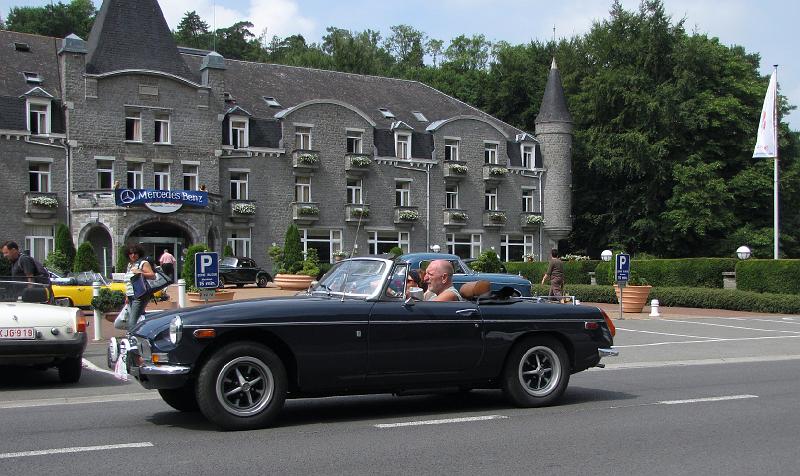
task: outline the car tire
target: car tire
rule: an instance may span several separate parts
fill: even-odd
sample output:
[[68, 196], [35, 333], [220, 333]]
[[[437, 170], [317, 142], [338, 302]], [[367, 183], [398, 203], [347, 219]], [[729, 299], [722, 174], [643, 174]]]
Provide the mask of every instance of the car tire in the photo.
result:
[[287, 391], [287, 379], [285, 367], [279, 357], [266, 346], [252, 342], [237, 342], [222, 347], [212, 355], [200, 371], [196, 388], [197, 403], [204, 416], [213, 423], [226, 430], [246, 430], [266, 427], [273, 422], [283, 407]]
[[192, 384], [188, 384], [180, 388], [174, 389], [159, 389], [158, 391], [163, 401], [173, 408], [181, 412], [197, 412], [199, 409], [194, 386]]
[[507, 359], [503, 375], [503, 390], [512, 403], [521, 407], [538, 407], [550, 405], [559, 399], [567, 388], [570, 376], [570, 366], [566, 351], [561, 343], [553, 337], [542, 336], [524, 339], [513, 347]]
[[79, 381], [82, 371], [82, 357], [70, 357], [63, 360], [58, 366], [58, 370], [59, 378], [62, 383], [75, 383]]
[[258, 275], [256, 283], [257, 287], [262, 288], [266, 288], [271, 278], [267, 275]]

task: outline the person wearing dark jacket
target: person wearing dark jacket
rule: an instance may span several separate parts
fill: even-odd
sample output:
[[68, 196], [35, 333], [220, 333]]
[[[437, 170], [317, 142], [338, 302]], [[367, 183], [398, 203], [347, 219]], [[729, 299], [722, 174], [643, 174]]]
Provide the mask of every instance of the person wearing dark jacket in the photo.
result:
[[12, 264], [11, 269], [11, 277], [19, 280], [28, 281], [33, 283], [50, 284], [49, 275], [46, 269], [39, 263], [35, 259], [20, 252], [18, 244], [13, 241], [8, 241], [3, 244], [2, 248], [3, 256]]

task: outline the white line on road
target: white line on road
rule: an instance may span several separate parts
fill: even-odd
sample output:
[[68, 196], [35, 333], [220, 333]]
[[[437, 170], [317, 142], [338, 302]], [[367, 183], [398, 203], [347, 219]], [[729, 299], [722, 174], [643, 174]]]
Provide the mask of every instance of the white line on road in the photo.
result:
[[0, 454], [0, 459], [4, 459], [24, 457], [72, 453], [120, 449], [132, 448], [153, 447], [154, 445], [150, 442], [141, 442], [139, 443], [134, 443], [81, 447], [61, 448], [53, 449]]
[[726, 319], [741, 321], [754, 322], [752, 321], [763, 322], [767, 322], [785, 324], [800, 324], [800, 322], [795, 322], [793, 318], [780, 318], [780, 320], [776, 319], [769, 319], [747, 318], [728, 318]]
[[608, 363], [604, 369], [596, 368], [587, 369], [592, 372], [605, 372], [613, 370], [622, 370], [689, 366], [728, 364], [754, 363], [765, 362], [778, 362], [792, 360], [800, 360], [800, 355], [784, 355], [786, 356], [754, 357], [721, 358], [675, 361], [634, 362], [623, 364]]
[[616, 327], [616, 331], [624, 331], [638, 333], [653, 334], [670, 336], [679, 337], [683, 337], [701, 339], [717, 339], [714, 337], [698, 336], [678, 334], [660, 332], [652, 331], [639, 330], [624, 328]]
[[94, 403], [123, 402], [133, 401], [152, 400], [160, 399], [160, 395], [156, 392], [150, 393], [140, 393], [79, 397], [66, 397], [45, 399], [21, 401], [0, 401], [0, 409], [26, 408], [59, 405], [76, 405]]
[[97, 366], [88, 360], [84, 358], [82, 361], [82, 366], [87, 369], [91, 371], [108, 374], [116, 378], [118, 377], [113, 371], [101, 368]]
[[792, 335], [790, 336], [770, 336], [758, 337], [736, 338], [706, 338], [706, 340], [688, 341], [679, 341], [661, 342], [642, 344], [618, 345], [613, 346], [615, 349], [630, 348], [668, 345], [688, 344], [699, 343], [731, 342], [759, 340], [784, 339], [793, 339], [800, 338], [800, 335]]
[[679, 320], [675, 320], [671, 319], [669, 320], [665, 320], [662, 322], [670, 322], [685, 323], [690, 324], [711, 326], [729, 328], [734, 329], [747, 330], [767, 332], [774, 332], [796, 334], [800, 334], [800, 331], [788, 331], [784, 330], [764, 329], [736, 326], [732, 326], [723, 324], [719, 324], [704, 322], [693, 321]]
[[505, 419], [509, 417], [502, 415], [488, 415], [484, 416], [468, 417], [434, 420], [416, 421], [386, 424], [379, 424], [373, 425], [377, 428], [392, 428], [414, 426], [447, 424], [490, 420], [501, 419]]
[[701, 398], [691, 399], [677, 400], [663, 401], [656, 402], [656, 404], [665, 405], [687, 404], [692, 403], [697, 403], [712, 402], [734, 400], [748, 399], [755, 398], [759, 397], [756, 395], [734, 395], [730, 396], [722, 396]]

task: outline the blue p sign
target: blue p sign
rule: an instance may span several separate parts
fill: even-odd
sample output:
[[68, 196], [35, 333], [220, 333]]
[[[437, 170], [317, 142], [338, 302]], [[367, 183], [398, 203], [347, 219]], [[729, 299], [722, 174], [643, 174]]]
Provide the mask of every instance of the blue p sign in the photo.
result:
[[615, 267], [616, 273], [616, 281], [621, 282], [627, 282], [629, 278], [630, 264], [630, 255], [624, 253], [616, 254], [616, 263]]
[[218, 253], [214, 252], [195, 253], [195, 285], [199, 288], [217, 288], [219, 284], [218, 259]]

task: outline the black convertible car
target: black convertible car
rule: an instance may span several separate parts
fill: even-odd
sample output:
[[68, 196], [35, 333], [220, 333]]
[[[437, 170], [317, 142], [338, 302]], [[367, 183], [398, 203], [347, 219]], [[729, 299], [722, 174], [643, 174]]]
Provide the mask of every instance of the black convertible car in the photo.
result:
[[568, 385], [571, 374], [600, 365], [601, 357], [618, 354], [612, 348], [615, 329], [607, 315], [595, 307], [544, 303], [532, 298], [515, 297], [512, 288], [493, 293], [487, 280], [462, 285], [463, 302], [427, 302], [414, 299], [419, 289], [405, 289], [407, 262], [365, 257], [338, 262], [307, 294], [295, 297], [258, 299], [164, 312], [141, 322], [129, 336], [130, 348], [126, 356], [128, 372], [146, 388], [157, 389], [167, 404], [183, 412], [199, 409], [210, 420], [224, 429], [242, 430], [268, 426], [276, 417], [287, 398], [378, 393], [432, 392], [448, 389], [501, 388], [514, 404], [528, 408], [556, 403]]

